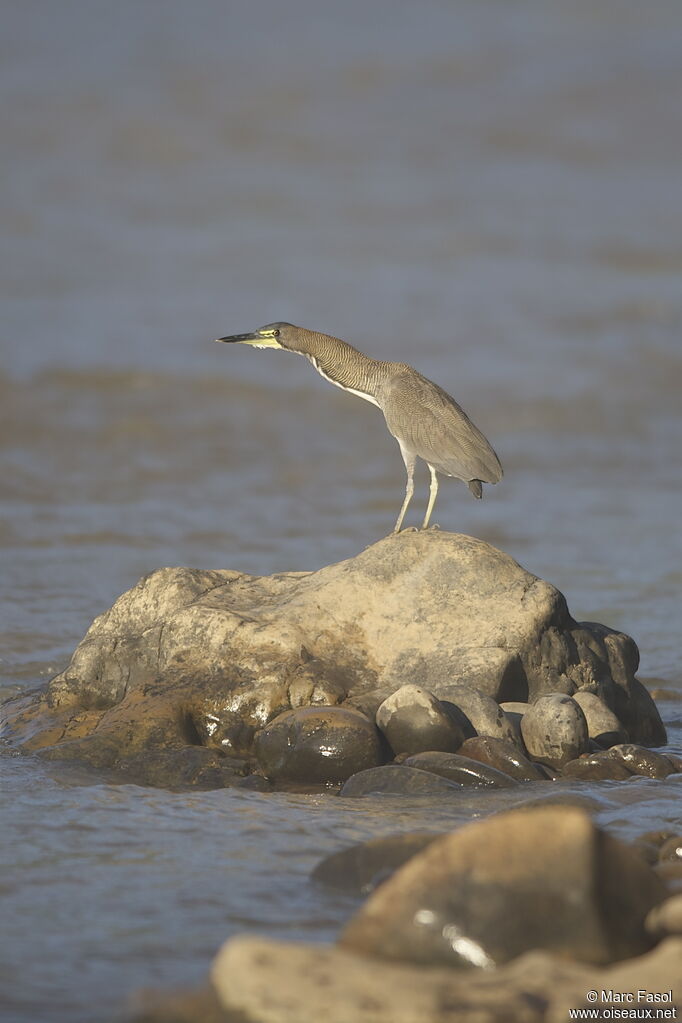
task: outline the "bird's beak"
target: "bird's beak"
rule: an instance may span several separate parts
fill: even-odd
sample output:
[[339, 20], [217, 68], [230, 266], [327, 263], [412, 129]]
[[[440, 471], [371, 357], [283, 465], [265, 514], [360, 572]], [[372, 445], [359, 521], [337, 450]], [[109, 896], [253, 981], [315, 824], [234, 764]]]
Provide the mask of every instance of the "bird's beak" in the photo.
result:
[[250, 343], [252, 344], [259, 339], [259, 335], [256, 333], [244, 333], [246, 334], [233, 335], [215, 339], [216, 342], [235, 343]]
[[273, 331], [256, 331], [256, 332], [234, 335], [216, 339], [216, 341], [228, 343], [242, 343], [261, 348], [270, 348], [279, 349], [283, 347], [276, 338]]

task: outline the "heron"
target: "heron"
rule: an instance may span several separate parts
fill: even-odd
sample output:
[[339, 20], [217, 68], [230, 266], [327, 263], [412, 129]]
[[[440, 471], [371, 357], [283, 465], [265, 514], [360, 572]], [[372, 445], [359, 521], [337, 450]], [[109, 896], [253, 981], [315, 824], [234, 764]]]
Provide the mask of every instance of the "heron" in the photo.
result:
[[377, 360], [366, 355], [339, 338], [284, 322], [275, 322], [248, 333], [238, 334], [215, 339], [220, 342], [244, 344], [257, 348], [282, 350], [305, 356], [324, 379], [347, 392], [370, 402], [382, 410], [389, 433], [397, 440], [405, 466], [407, 477], [405, 495], [393, 532], [399, 533], [414, 491], [414, 471], [417, 457], [426, 462], [430, 471], [429, 500], [421, 529], [428, 529], [438, 491], [438, 473], [466, 482], [474, 498], [482, 498], [482, 483], [496, 484], [503, 476], [501, 463], [488, 440], [447, 392], [405, 363]]

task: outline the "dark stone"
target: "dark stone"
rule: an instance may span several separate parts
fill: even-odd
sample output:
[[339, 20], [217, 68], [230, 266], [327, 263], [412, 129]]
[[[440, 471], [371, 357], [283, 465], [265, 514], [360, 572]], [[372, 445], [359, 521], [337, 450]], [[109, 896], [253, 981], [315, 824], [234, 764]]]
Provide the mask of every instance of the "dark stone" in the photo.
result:
[[622, 762], [632, 774], [653, 778], [662, 779], [673, 773], [673, 766], [665, 755], [634, 744], [621, 744], [613, 747], [610, 752], [619, 757]]
[[654, 702], [649, 693], [636, 677], [630, 682], [629, 693], [619, 686], [614, 687], [615, 699], [615, 712], [627, 729], [630, 737], [633, 742], [649, 747], [663, 746], [667, 741], [667, 733]]
[[417, 753], [426, 750], [441, 750], [454, 752], [463, 742], [463, 733], [461, 727], [440, 702], [430, 691], [414, 685], [404, 685], [388, 697], [377, 710], [376, 722], [389, 744], [394, 754]]
[[352, 776], [341, 788], [339, 796], [354, 797], [378, 794], [410, 795], [417, 796], [452, 795], [461, 793], [461, 786], [428, 771], [416, 769], [408, 766], [388, 765], [366, 770]]
[[521, 753], [515, 743], [503, 739], [487, 736], [476, 736], [465, 741], [460, 748], [459, 754], [487, 765], [519, 781], [527, 781], [546, 780], [546, 776], [540, 768]]
[[355, 773], [378, 765], [382, 761], [379, 735], [373, 723], [358, 711], [336, 707], [304, 707], [280, 714], [256, 735], [255, 754], [265, 776], [276, 781], [303, 784], [332, 784], [342, 782]]
[[207, 790], [230, 786], [241, 781], [247, 769], [246, 761], [225, 757], [217, 751], [198, 746], [189, 746], [179, 750], [152, 750], [136, 755], [123, 764], [123, 779], [138, 784], [180, 789], [191, 788]]
[[368, 894], [389, 877], [409, 859], [440, 836], [430, 832], [412, 832], [407, 834], [376, 838], [339, 851], [326, 857], [312, 871], [312, 879], [328, 886], [359, 894]]
[[673, 753], [666, 753], [665, 755], [671, 764], [673, 768], [673, 773], [682, 773], [682, 756], [679, 756]]
[[489, 765], [465, 756], [435, 751], [430, 751], [408, 757], [404, 762], [405, 766], [433, 773], [458, 784], [469, 787], [483, 787], [510, 788], [520, 784], [517, 780]]
[[641, 955], [656, 943], [644, 926], [648, 912], [667, 898], [666, 886], [633, 849], [596, 827], [587, 813], [569, 806], [513, 810], [478, 821], [437, 839], [403, 866], [371, 895], [345, 929], [340, 940], [342, 946], [357, 954], [430, 966], [490, 968], [515, 958], [526, 951], [540, 949], [555, 956], [600, 965]]
[[562, 767], [562, 776], [566, 777], [589, 780], [626, 780], [631, 777], [631, 773], [621, 759], [610, 751], [606, 751], [598, 753], [589, 753], [567, 763]]

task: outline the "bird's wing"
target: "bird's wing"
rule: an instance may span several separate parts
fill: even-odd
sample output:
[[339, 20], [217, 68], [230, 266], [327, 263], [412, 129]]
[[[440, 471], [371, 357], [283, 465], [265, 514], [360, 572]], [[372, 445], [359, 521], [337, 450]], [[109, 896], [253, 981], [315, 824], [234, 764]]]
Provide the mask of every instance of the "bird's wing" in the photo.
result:
[[395, 374], [382, 392], [382, 408], [389, 431], [410, 451], [430, 464], [438, 471], [467, 481], [476, 479], [494, 484], [502, 478], [502, 468], [496, 454], [487, 440], [450, 395], [406, 365], [405, 370]]

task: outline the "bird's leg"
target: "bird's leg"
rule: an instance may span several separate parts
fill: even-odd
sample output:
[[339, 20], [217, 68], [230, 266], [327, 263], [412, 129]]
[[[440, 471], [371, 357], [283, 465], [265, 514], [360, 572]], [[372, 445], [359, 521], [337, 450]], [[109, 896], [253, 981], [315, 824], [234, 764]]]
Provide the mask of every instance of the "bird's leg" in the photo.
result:
[[399, 533], [401, 529], [402, 524], [406, 511], [414, 492], [414, 471], [416, 458], [400, 445], [400, 448], [407, 474], [405, 497], [394, 529], [394, 533]]
[[429, 496], [428, 504], [424, 520], [422, 525], [422, 529], [427, 529], [434, 506], [438, 490], [438, 482], [436, 470], [434, 468], [431, 464], [428, 463], [431, 476]]

